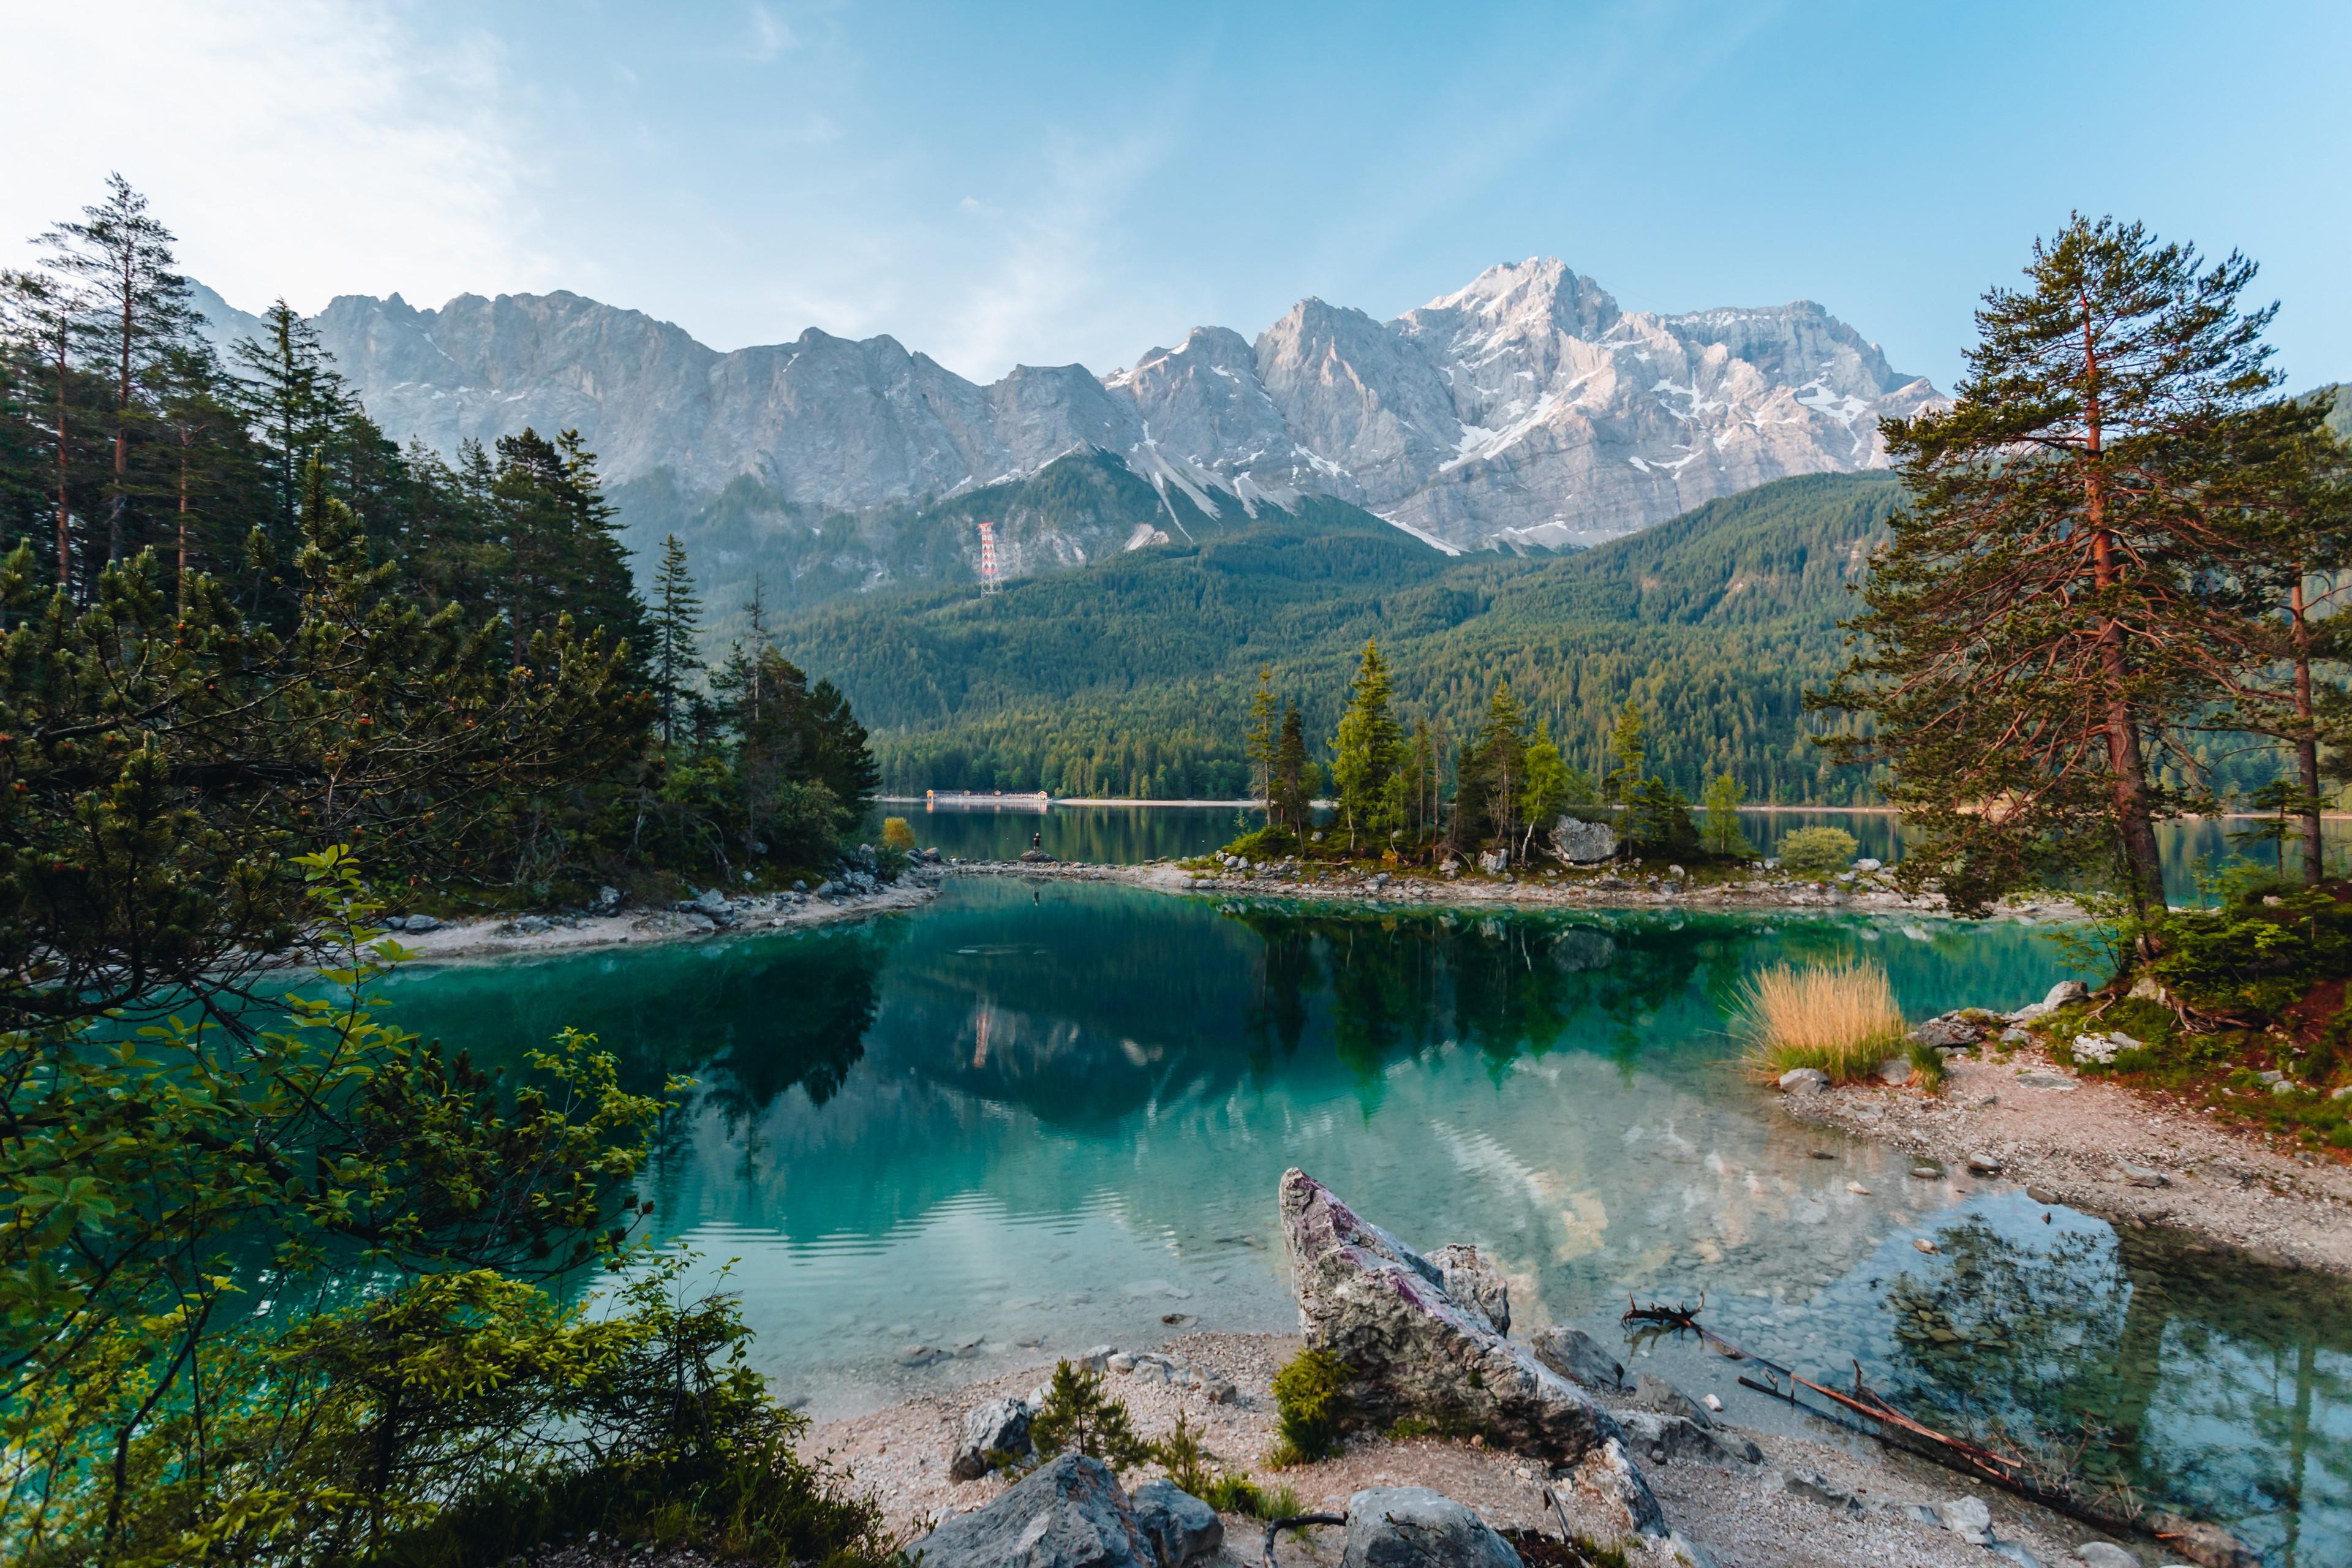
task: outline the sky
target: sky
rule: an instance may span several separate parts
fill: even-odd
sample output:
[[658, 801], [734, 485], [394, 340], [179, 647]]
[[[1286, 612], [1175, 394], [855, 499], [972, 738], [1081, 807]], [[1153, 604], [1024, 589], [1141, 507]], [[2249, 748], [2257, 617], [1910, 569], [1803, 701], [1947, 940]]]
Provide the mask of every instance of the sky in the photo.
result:
[[29, 260], [29, 237], [90, 201], [119, 169], [178, 235], [182, 267], [243, 309], [397, 291], [422, 308], [457, 295], [568, 289], [675, 321], [718, 349], [790, 340], [810, 326], [854, 337], [885, 332], [977, 380], [1023, 363], [1116, 369], [1207, 322], [1254, 335], [1307, 294], [1389, 317], [1458, 288], [1495, 262], [1556, 255], [1638, 310], [1817, 300], [1882, 345], [1896, 369], [1955, 384], [1983, 289], [2015, 279], [2033, 242], [2079, 211], [2142, 219], [2160, 235], [2260, 261], [2256, 295], [2283, 302], [2271, 339], [2293, 387], [2352, 377], [2352, 140], [2342, 132], [2352, 5], [2278, 3], [1706, 3], [1495, 5], [1050, 4], [873, 5], [761, 0], [550, 5], [383, 0], [0, 0], [12, 65], [0, 114], [0, 263]]

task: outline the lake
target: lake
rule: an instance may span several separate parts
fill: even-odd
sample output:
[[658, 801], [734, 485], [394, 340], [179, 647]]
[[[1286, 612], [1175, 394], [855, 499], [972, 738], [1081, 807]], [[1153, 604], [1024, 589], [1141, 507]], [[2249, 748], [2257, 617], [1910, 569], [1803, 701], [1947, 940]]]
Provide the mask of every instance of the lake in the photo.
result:
[[[2282, 1566], [2352, 1558], [2352, 1313], [2338, 1285], [2256, 1270], [2224, 1256], [2033, 1204], [2001, 1184], [1909, 1177], [1907, 1158], [1794, 1123], [1739, 1068], [1727, 1014], [1739, 980], [1768, 962], [1868, 956], [1885, 963], [1908, 1012], [2023, 1003], [2066, 973], [2057, 947], [2034, 928], [1848, 915], [1581, 911], [1517, 915], [1198, 900], [1107, 886], [963, 878], [925, 909], [858, 925], [593, 954], [412, 969], [385, 983], [402, 1022], [502, 1060], [572, 1025], [597, 1033], [641, 1085], [674, 1070], [697, 1079], [644, 1179], [662, 1247], [690, 1249], [741, 1295], [761, 1371], [817, 1415], [865, 1409], [1105, 1342], [1141, 1346], [1179, 1332], [1295, 1331], [1274, 1204], [1278, 1174], [1296, 1163], [1418, 1246], [1475, 1240], [1505, 1268], [1518, 1322], [1575, 1321], [1613, 1343], [1626, 1297], [1698, 1300], [1720, 1332], [1831, 1383], [1864, 1374], [1934, 1417], [2074, 1441], [2096, 1420], [2093, 1462], [2179, 1508], [2229, 1523]], [[1661, 1342], [1645, 1361], [1756, 1425], [1794, 1419], [1734, 1382], [1734, 1363]], [[925, 1367], [904, 1364], [915, 1345], [956, 1352]]]

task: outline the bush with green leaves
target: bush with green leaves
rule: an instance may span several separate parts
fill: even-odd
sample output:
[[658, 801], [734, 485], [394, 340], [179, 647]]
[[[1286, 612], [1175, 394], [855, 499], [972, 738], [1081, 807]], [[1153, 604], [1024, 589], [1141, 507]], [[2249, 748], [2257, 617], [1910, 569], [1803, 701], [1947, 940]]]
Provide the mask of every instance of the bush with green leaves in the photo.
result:
[[1783, 869], [1798, 877], [1827, 878], [1850, 868], [1860, 847], [1857, 840], [1850, 834], [1835, 827], [1813, 826], [1793, 830], [1781, 840], [1777, 854]]
[[508, 1083], [386, 1023], [371, 985], [401, 952], [366, 922], [374, 910], [351, 856], [336, 848], [298, 860], [339, 958], [319, 972], [329, 996], [285, 998], [274, 1021], [248, 1006], [234, 1031], [217, 1019], [0, 1033], [0, 1079], [13, 1136], [0, 1143], [0, 1560], [26, 1564], [332, 1563], [387, 1555], [400, 1541], [441, 1540], [420, 1562], [468, 1563], [475, 1538], [447, 1522], [473, 1509], [522, 1545], [572, 1527], [589, 1498], [650, 1531], [688, 1497], [701, 1523], [746, 1542], [774, 1538], [771, 1561], [884, 1555], [877, 1525], [788, 1454], [796, 1424], [742, 1363], [747, 1333], [728, 1298], [681, 1299], [676, 1264], [639, 1275], [604, 1311], [560, 1303], [533, 1279], [627, 1257], [621, 1245], [640, 1206], [629, 1190], [665, 1100], [624, 1089], [613, 1058], [573, 1032]]
[[2238, 890], [2218, 908], [2172, 910], [2150, 927], [2158, 953], [2148, 967], [2156, 978], [2193, 1007], [2246, 1023], [2264, 1022], [2301, 1000], [2316, 981], [2352, 973], [2352, 909], [2319, 888], [2270, 891], [2258, 884]]
[[1326, 1458], [1338, 1452], [1351, 1416], [1349, 1391], [1355, 1375], [1352, 1368], [1328, 1352], [1312, 1347], [1303, 1350], [1277, 1372], [1271, 1387], [1276, 1403], [1278, 1441], [1276, 1460], [1277, 1465]]
[[1032, 1416], [1030, 1436], [1040, 1458], [1071, 1451], [1105, 1462], [1117, 1471], [1149, 1462], [1154, 1456], [1153, 1447], [1136, 1435], [1126, 1404], [1106, 1396], [1104, 1373], [1095, 1368], [1065, 1361], [1058, 1362], [1045, 1397]]

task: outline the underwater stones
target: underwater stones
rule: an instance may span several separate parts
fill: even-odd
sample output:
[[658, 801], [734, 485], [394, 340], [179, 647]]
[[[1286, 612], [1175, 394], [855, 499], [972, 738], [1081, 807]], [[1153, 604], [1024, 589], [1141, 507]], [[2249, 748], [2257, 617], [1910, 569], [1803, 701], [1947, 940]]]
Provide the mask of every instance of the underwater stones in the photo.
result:
[[1562, 1377], [1589, 1388], [1620, 1389], [1623, 1384], [1622, 1365], [1591, 1335], [1572, 1327], [1556, 1326], [1539, 1331], [1532, 1340], [1530, 1348], [1537, 1360]]
[[938, 1362], [952, 1358], [952, 1352], [946, 1349], [920, 1344], [905, 1346], [898, 1352], [897, 1359], [899, 1365], [911, 1368], [927, 1367]]
[[1778, 1085], [1783, 1092], [1798, 1095], [1824, 1092], [1831, 1087], [1827, 1075], [1819, 1068], [1805, 1067], [1790, 1069], [1779, 1079]]
[[1938, 1179], [1946, 1173], [1941, 1165], [1931, 1161], [1920, 1160], [1910, 1167], [1909, 1174], [1915, 1178], [1926, 1180]]
[[[1364, 1221], [1314, 1179], [1294, 1167], [1281, 1178], [1280, 1207], [1304, 1341], [1345, 1363], [1355, 1373], [1349, 1395], [1361, 1419], [1381, 1426], [1408, 1416], [1468, 1426], [1495, 1443], [1559, 1463], [1576, 1464], [1621, 1435], [1616, 1422], [1580, 1389], [1489, 1328], [1483, 1312], [1462, 1307], [1446, 1292], [1441, 1270], [1391, 1234]], [[1635, 1507], [1645, 1531], [1661, 1519], [1636, 1469], [1631, 1479], [1647, 1503]]]
[[1428, 1488], [1370, 1488], [1352, 1494], [1348, 1504], [1342, 1568], [1520, 1568], [1517, 1552], [1470, 1509]]

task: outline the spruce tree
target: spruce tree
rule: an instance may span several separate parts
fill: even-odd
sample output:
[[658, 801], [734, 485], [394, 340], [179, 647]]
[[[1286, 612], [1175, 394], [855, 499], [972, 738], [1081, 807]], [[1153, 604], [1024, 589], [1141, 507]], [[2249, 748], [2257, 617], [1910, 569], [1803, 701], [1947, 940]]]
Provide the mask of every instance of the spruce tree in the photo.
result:
[[112, 479], [107, 499], [106, 558], [110, 563], [124, 558], [126, 518], [131, 493], [130, 448], [132, 430], [152, 407], [148, 384], [171, 349], [189, 342], [202, 319], [188, 302], [189, 283], [173, 270], [173, 234], [147, 212], [147, 201], [119, 173], [109, 174], [105, 200], [84, 208], [81, 220], [60, 223], [39, 238], [49, 249], [41, 265], [72, 283], [79, 337], [111, 383]]
[[652, 688], [660, 705], [662, 738], [666, 747], [677, 743], [679, 716], [703, 668], [698, 651], [700, 624], [700, 605], [684, 547], [674, 532], [665, 537], [663, 556], [655, 576], [652, 634]]
[[1390, 677], [1373, 639], [1367, 642], [1333, 745], [1333, 776], [1340, 814], [1347, 823], [1350, 851], [1356, 847], [1360, 832], [1377, 831], [1390, 780], [1395, 771], [1402, 732], [1392, 713]]
[[1258, 674], [1258, 684], [1251, 700], [1247, 724], [1244, 737], [1244, 755], [1251, 770], [1253, 794], [1263, 810], [1268, 808], [1271, 796], [1273, 773], [1278, 744], [1279, 713], [1271, 684], [1271, 667], [1261, 665]]
[[263, 312], [264, 334], [237, 341], [229, 352], [238, 373], [238, 403], [266, 458], [271, 484], [276, 540], [285, 542], [295, 538], [304, 476], [312, 460], [324, 455], [353, 405], [343, 381], [311, 326], [281, 298]]
[[1910, 878], [1937, 877], [1956, 909], [1983, 910], [2011, 889], [2048, 874], [2108, 865], [2141, 916], [2165, 908], [2155, 821], [2188, 803], [2165, 783], [2165, 763], [2194, 780], [2199, 763], [2181, 731], [2225, 694], [2220, 671], [2247, 656], [2246, 624], [2214, 585], [2235, 564], [2235, 542], [2204, 503], [2230, 460], [2228, 428], [2276, 383], [2261, 336], [2273, 310], [2239, 308], [2254, 267], [2235, 254], [2208, 268], [2190, 246], [2160, 243], [2142, 226], [2075, 216], [2054, 240], [2036, 243], [2023, 289], [1993, 289], [1978, 313], [1979, 340], [1954, 406], [1881, 426], [1910, 498], [1863, 592], [1865, 613], [1847, 624], [1860, 649], [1836, 681], [1807, 702], [1864, 721], [1825, 742], [1838, 762], [1889, 764], [1889, 795], [1923, 834], [1904, 862]]
[[1634, 702], [1630, 698], [1621, 711], [1607, 743], [1607, 752], [1615, 763], [1604, 779], [1605, 796], [1611, 805], [1624, 802], [1645, 776], [1646, 752], [1643, 719]]
[[1303, 848], [1308, 828], [1314, 770], [1307, 755], [1302, 715], [1295, 701], [1286, 705], [1280, 726], [1269, 795], [1269, 816], [1297, 834]]
[[1737, 779], [1728, 773], [1717, 776], [1707, 787], [1703, 797], [1705, 816], [1701, 831], [1702, 846], [1711, 856], [1727, 858], [1748, 858], [1754, 854], [1753, 847], [1745, 837], [1737, 816], [1745, 793]]
[[1495, 836], [1507, 847], [1512, 844], [1519, 818], [1519, 793], [1525, 782], [1527, 739], [1525, 717], [1506, 679], [1497, 685], [1475, 743], [1477, 762], [1485, 784], [1488, 823]]

